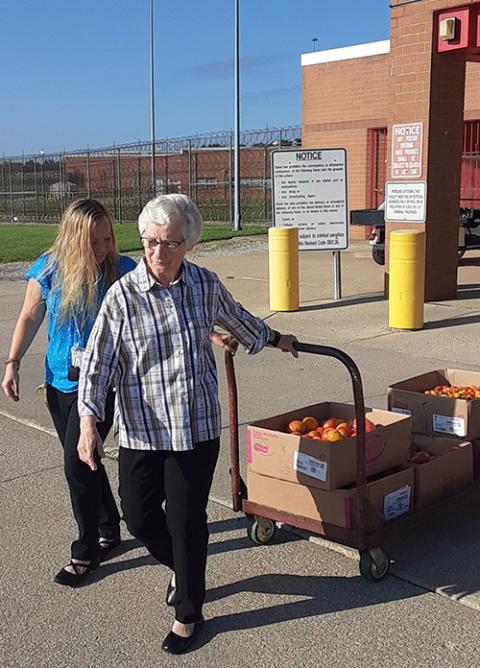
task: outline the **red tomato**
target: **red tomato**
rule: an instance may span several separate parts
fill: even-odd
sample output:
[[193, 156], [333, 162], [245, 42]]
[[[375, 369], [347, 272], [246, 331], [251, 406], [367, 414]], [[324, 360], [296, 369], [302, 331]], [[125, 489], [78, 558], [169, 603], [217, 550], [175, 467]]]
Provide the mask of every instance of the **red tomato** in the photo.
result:
[[[371, 421], [369, 419], [365, 418], [365, 431], [367, 432], [371, 432], [375, 430], [376, 429], [376, 425]], [[352, 427], [356, 432], [357, 430], [357, 422], [355, 418], [352, 422]]]
[[421, 450], [418, 452], [410, 458], [411, 462], [419, 465], [422, 464], [429, 462], [432, 458], [431, 454], [424, 450]]

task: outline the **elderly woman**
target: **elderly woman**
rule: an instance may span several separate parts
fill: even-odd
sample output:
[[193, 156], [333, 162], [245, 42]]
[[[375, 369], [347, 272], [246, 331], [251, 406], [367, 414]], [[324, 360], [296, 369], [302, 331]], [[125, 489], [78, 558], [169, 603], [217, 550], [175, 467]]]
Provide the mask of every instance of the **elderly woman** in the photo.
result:
[[104, 419], [106, 390], [113, 381], [117, 387], [116, 429], [119, 446], [119, 469], [121, 505], [129, 531], [145, 544], [150, 553], [173, 571], [165, 602], [175, 607], [175, 621], [162, 646], [165, 651], [178, 655], [189, 649], [202, 627], [208, 535], [206, 507], [218, 455], [221, 426], [216, 367], [209, 334], [217, 324], [235, 337], [251, 355], [269, 344], [297, 356], [294, 346], [295, 337], [274, 331], [237, 303], [215, 274], [186, 260], [184, 255], [201, 239], [202, 219], [194, 203], [186, 195], [172, 194], [157, 197], [146, 204], [137, 223], [146, 254], [136, 268], [113, 285], [104, 300], [88, 343], [82, 368], [78, 405], [81, 418], [81, 433], [78, 447], [80, 458], [92, 468], [96, 467], [96, 453], [103, 454], [95, 423]]

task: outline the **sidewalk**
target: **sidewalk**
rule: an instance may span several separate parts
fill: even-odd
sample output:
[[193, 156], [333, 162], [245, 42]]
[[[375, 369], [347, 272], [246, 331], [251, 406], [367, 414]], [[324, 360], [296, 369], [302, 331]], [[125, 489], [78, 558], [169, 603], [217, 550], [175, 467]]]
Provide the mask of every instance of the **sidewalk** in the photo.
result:
[[[89, 586], [69, 592], [51, 582], [53, 574], [66, 561], [73, 529], [62, 470], [61, 453], [47, 411], [33, 391], [42, 380], [44, 330], [22, 363], [21, 402], [14, 404], [0, 399], [0, 426], [1, 579], [2, 607], [0, 658], [1, 666], [97, 667], [204, 666], [296, 666], [375, 667], [478, 666], [480, 645], [476, 640], [480, 618], [480, 579], [477, 561], [480, 547], [479, 490], [475, 487], [463, 499], [431, 514], [426, 523], [402, 523], [389, 535], [385, 549], [395, 561], [390, 577], [372, 586], [363, 581], [350, 551], [333, 550], [317, 539], [310, 541], [280, 530], [271, 544], [255, 548], [247, 539], [244, 516], [231, 513], [230, 505], [228, 424], [222, 355], [218, 355], [223, 409], [222, 455], [217, 469], [209, 507], [211, 537], [205, 632], [202, 647], [182, 658], [168, 657], [159, 649], [172, 617], [163, 601], [169, 575], [128, 535], [119, 551], [95, 573]], [[475, 368], [478, 364], [480, 267], [461, 267], [459, 300], [425, 305], [425, 328], [418, 332], [393, 332], [388, 329], [388, 304], [383, 299], [383, 270], [372, 262], [367, 244], [356, 244], [342, 256], [343, 300], [334, 304], [330, 255], [306, 252], [301, 258], [301, 309], [296, 313], [270, 313], [268, 307], [268, 257], [262, 252], [212, 257], [196, 252], [196, 261], [216, 271], [239, 300], [278, 329], [295, 333], [301, 341], [339, 346], [352, 356], [361, 370], [367, 405], [384, 408], [388, 383], [426, 370], [448, 366]], [[346, 372], [337, 361], [304, 355], [298, 361], [269, 348], [252, 358], [240, 351], [235, 359], [241, 424], [320, 400], [352, 401], [352, 392]], [[4, 356], [25, 287], [20, 282], [0, 281], [0, 344]], [[116, 477], [116, 461], [106, 462], [113, 481]]]

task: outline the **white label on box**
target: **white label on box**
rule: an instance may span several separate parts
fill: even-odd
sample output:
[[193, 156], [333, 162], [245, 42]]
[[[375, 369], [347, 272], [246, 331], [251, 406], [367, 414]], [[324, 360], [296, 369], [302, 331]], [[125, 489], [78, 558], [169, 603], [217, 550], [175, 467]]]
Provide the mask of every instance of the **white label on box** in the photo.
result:
[[406, 485], [384, 496], [384, 516], [385, 520], [390, 520], [408, 512], [410, 507], [411, 491], [411, 485]]
[[412, 411], [410, 409], [406, 409], [394, 406], [392, 406], [391, 409], [391, 411], [397, 413], [410, 416], [412, 415]]
[[464, 437], [466, 435], [464, 418], [460, 417], [453, 417], [433, 414], [433, 431], [444, 433], [453, 434], [460, 437]]
[[325, 482], [327, 478], [327, 462], [315, 458], [309, 455], [296, 451], [294, 453], [294, 470], [302, 473], [308, 476], [313, 477], [323, 482]]

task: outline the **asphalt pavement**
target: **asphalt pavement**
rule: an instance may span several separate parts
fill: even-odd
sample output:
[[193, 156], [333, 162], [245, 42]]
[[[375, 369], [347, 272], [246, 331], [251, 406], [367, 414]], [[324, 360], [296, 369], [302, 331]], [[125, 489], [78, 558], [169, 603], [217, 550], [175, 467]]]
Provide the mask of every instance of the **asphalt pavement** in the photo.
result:
[[[477, 560], [480, 546], [479, 490], [477, 486], [424, 514], [393, 525], [387, 533], [385, 549], [393, 561], [391, 572], [381, 583], [369, 584], [360, 577], [355, 553], [314, 537], [279, 529], [271, 543], [255, 547], [247, 537], [245, 516], [232, 512], [229, 484], [229, 424], [222, 353], [218, 354], [223, 410], [222, 451], [212, 490], [209, 511], [211, 538], [207, 578], [206, 626], [196, 650], [182, 657], [167, 657], [159, 647], [172, 622], [172, 612], [163, 603], [169, 576], [125, 530], [122, 546], [93, 575], [87, 586], [74, 591], [53, 584], [53, 575], [66, 562], [74, 530], [62, 468], [61, 452], [47, 410], [34, 388], [43, 380], [43, 353], [47, 336], [43, 327], [21, 366], [21, 402], [14, 404], [0, 398], [0, 593], [0, 666], [10, 667], [140, 667], [180, 665], [235, 668], [245, 666], [424, 667], [479, 666], [480, 578]], [[260, 243], [225, 255], [198, 250], [194, 260], [217, 272], [239, 301], [280, 330], [295, 333], [301, 341], [336, 346], [350, 354], [361, 370], [367, 406], [385, 408], [388, 384], [421, 372], [444, 367], [478, 369], [480, 266], [460, 267], [458, 299], [425, 305], [425, 328], [416, 332], [391, 331], [388, 326], [388, 303], [383, 298], [383, 271], [372, 262], [367, 244], [355, 243], [342, 256], [342, 300], [333, 302], [331, 254], [311, 252], [301, 255], [301, 307], [296, 313], [273, 313], [269, 311], [267, 254]], [[239, 351], [235, 359], [238, 386], [242, 466], [245, 425], [253, 420], [325, 400], [353, 402], [348, 374], [337, 361], [304, 354], [297, 360], [268, 348], [254, 357]], [[21, 281], [0, 280], [0, 348], [6, 358], [9, 340], [25, 289]], [[107, 466], [114, 488], [117, 476], [114, 444], [109, 438]]]

